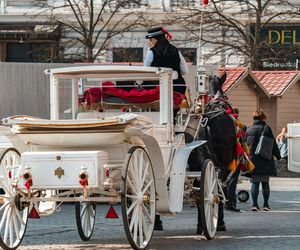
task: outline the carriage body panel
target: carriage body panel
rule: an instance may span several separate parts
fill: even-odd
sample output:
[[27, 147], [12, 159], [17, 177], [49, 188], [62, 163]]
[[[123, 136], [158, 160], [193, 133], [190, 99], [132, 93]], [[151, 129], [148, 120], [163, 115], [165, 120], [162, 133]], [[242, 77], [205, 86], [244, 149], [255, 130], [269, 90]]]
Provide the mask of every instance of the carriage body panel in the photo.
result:
[[52, 151], [50, 152], [26, 152], [21, 155], [21, 164], [24, 168], [25, 172], [30, 172], [32, 176], [32, 188], [37, 190], [54, 189], [64, 190], [65, 189], [81, 189], [82, 187], [79, 182], [81, 173], [86, 173], [88, 177], [88, 186], [92, 188], [101, 188], [105, 177], [105, 167], [108, 160], [108, 153], [104, 151]]

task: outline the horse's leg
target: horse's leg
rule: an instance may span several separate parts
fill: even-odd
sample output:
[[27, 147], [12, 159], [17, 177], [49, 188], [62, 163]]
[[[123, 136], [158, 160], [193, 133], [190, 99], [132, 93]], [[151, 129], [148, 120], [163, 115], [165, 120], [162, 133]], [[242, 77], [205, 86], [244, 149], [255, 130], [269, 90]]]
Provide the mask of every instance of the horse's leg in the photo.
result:
[[221, 202], [219, 203], [218, 212], [218, 218], [217, 227], [217, 231], [226, 231], [226, 229], [224, 219], [224, 206], [223, 202]]
[[163, 226], [162, 221], [160, 218], [160, 215], [156, 214], [155, 216], [154, 229], [154, 230], [158, 230], [162, 231], [163, 230]]
[[198, 218], [198, 222], [197, 227], [196, 234], [202, 234], [203, 232], [202, 224], [201, 219], [200, 204], [199, 202], [195, 203], [197, 204]]

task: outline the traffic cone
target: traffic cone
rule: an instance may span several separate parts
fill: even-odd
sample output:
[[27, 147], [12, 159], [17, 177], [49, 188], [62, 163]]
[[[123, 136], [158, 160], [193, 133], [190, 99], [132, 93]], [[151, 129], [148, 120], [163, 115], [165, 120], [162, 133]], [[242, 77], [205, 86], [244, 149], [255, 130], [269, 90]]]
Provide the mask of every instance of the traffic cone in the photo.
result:
[[40, 219], [40, 218], [39, 214], [35, 208], [35, 206], [33, 206], [30, 213], [29, 214], [28, 218], [35, 219]]
[[106, 215], [106, 218], [112, 219], [119, 218], [119, 217], [112, 205], [111, 205]]

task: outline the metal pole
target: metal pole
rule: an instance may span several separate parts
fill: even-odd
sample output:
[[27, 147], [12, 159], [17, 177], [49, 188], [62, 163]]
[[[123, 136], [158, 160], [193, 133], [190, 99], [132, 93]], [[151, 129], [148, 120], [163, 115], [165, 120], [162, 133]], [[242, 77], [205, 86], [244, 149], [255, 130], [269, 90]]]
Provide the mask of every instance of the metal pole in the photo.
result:
[[198, 72], [202, 71], [203, 64], [202, 51], [202, 47], [201, 49], [202, 44], [202, 40], [201, 42], [202, 36], [203, 21], [203, 17], [204, 11], [202, 6], [200, 19], [199, 32], [199, 38], [198, 51], [199, 49], [198, 53], [198, 57], [197, 70]]

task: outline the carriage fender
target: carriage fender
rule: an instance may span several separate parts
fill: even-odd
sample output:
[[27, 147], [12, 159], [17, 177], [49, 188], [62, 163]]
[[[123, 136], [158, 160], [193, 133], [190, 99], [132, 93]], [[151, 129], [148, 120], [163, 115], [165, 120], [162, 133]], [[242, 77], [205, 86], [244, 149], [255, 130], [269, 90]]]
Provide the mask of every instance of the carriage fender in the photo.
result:
[[145, 146], [151, 162], [153, 169], [155, 182], [156, 192], [156, 208], [158, 212], [165, 213], [169, 213], [170, 211], [169, 204], [169, 200], [167, 188], [167, 179], [162, 153], [159, 145], [155, 138], [142, 132], [140, 129], [134, 128], [130, 128], [126, 130], [126, 137], [129, 138], [132, 136], [136, 136], [140, 138], [143, 142]]
[[170, 183], [170, 188], [169, 195], [170, 211], [173, 213], [177, 212], [181, 212], [183, 203], [184, 187], [186, 168], [188, 159], [193, 149], [194, 149], [203, 145], [208, 141], [204, 140], [197, 140], [199, 141], [194, 141], [178, 149], [175, 154], [173, 161], [173, 166], [171, 174]]

